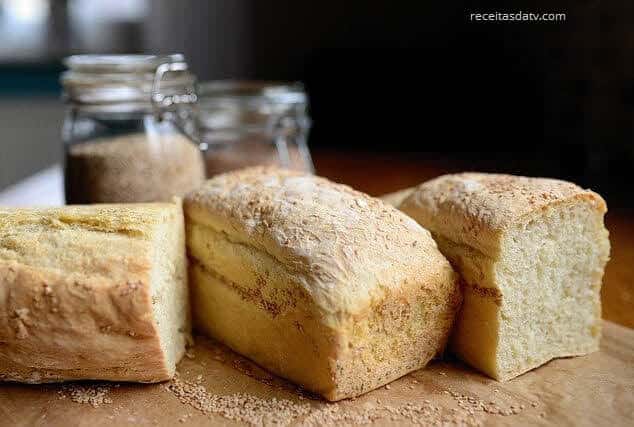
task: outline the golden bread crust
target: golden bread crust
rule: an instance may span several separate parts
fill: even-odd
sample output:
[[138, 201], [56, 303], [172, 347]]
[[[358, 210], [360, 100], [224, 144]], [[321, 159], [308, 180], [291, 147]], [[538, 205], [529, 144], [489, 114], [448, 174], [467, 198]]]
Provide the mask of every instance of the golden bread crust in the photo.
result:
[[151, 277], [153, 241], [157, 226], [166, 222], [183, 223], [180, 207], [174, 204], [121, 205], [105, 205], [34, 209], [0, 209], [0, 379], [34, 383], [84, 379], [154, 382], [170, 379], [175, 368], [169, 364], [162, 348], [153, 309]]

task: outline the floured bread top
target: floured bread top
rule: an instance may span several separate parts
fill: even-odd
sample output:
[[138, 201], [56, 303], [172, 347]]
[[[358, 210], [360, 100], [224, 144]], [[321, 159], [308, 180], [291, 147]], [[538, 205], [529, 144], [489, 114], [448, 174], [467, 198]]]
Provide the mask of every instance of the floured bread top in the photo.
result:
[[374, 298], [378, 299], [408, 283], [420, 286], [436, 286], [440, 281], [451, 282], [454, 275], [448, 262], [440, 253], [429, 232], [402, 213], [381, 201], [342, 185], [311, 175], [279, 169], [255, 167], [218, 176], [206, 182], [203, 187], [187, 196], [184, 204], [186, 216], [195, 222], [225, 233], [229, 240], [255, 247], [274, 258], [289, 270], [322, 310], [333, 313], [356, 313], [368, 308]]
[[597, 194], [566, 181], [499, 174], [471, 173], [463, 173], [441, 176], [422, 184], [398, 207], [434, 232], [448, 237], [455, 241], [468, 244], [485, 252], [494, 251], [495, 243], [501, 232], [510, 226], [518, 223], [545, 208], [557, 203], [589, 203], [602, 213], [606, 211], [605, 201]]

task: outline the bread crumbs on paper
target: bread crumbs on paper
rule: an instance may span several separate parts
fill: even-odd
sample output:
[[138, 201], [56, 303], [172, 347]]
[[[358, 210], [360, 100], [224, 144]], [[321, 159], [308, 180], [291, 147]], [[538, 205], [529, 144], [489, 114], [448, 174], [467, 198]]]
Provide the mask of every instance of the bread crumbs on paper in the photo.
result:
[[112, 399], [108, 395], [112, 387], [111, 385], [87, 385], [69, 384], [63, 386], [58, 392], [59, 398], [62, 399], [69, 397], [72, 402], [83, 404], [88, 404], [95, 408], [105, 404], [112, 404]]
[[182, 416], [177, 420], [182, 423], [183, 423], [187, 422], [189, 418], [193, 417], [193, 414], [186, 414]]
[[[414, 425], [433, 426], [449, 425], [472, 426], [486, 425], [490, 417], [505, 417], [517, 415], [524, 410], [525, 405], [514, 404], [506, 406], [496, 403], [494, 399], [485, 401], [478, 397], [451, 390], [443, 390], [442, 394], [451, 396], [450, 404], [438, 405], [430, 399], [415, 399], [411, 402], [398, 405], [392, 405], [379, 399], [364, 402], [361, 398], [354, 402], [349, 400], [333, 403], [319, 402], [309, 403], [301, 399], [295, 400], [275, 398], [264, 398], [244, 393], [236, 393], [229, 395], [219, 395], [211, 393], [200, 383], [199, 376], [193, 381], [186, 381], [177, 374], [173, 380], [163, 386], [166, 390], [174, 395], [182, 404], [187, 405], [206, 415], [213, 415], [254, 426], [274, 425], [279, 426], [291, 425], [310, 426], [337, 425], [365, 425], [380, 422], [406, 422]], [[177, 419], [181, 423], [187, 422], [193, 415], [188, 413]], [[390, 385], [385, 385], [385, 389], [390, 390]]]
[[231, 420], [245, 423], [251, 425], [287, 425], [299, 417], [308, 414], [310, 410], [310, 405], [306, 403], [302, 404], [295, 403], [289, 400], [273, 398], [265, 399], [243, 393], [237, 393], [230, 395], [222, 396], [209, 393], [203, 385], [181, 379], [177, 374], [174, 379], [168, 383], [164, 387], [179, 399], [181, 403], [188, 405], [205, 414], [215, 414]]

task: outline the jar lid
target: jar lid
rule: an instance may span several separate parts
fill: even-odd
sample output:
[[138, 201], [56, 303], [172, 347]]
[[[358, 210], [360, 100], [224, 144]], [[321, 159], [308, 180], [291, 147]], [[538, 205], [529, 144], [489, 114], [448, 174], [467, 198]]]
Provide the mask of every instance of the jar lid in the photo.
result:
[[160, 64], [174, 62], [185, 62], [184, 55], [178, 54], [160, 55], [128, 54], [105, 55], [93, 54], [73, 55], [68, 57], [63, 60], [63, 64], [72, 70], [93, 73], [118, 73], [153, 72]]
[[102, 106], [110, 105], [113, 110], [119, 111], [137, 108], [143, 106], [149, 107], [154, 93], [157, 89], [157, 71], [165, 64], [178, 64], [183, 66], [175, 72], [168, 72], [160, 76], [160, 92], [167, 96], [188, 93], [194, 85], [195, 78], [188, 70], [182, 54], [156, 55], [127, 54], [123, 55], [101, 55], [87, 54], [70, 56], [63, 61], [69, 69], [62, 73], [60, 80], [64, 88], [64, 93], [66, 100], [72, 103]]
[[199, 84], [199, 93], [202, 101], [231, 100], [235, 102], [247, 102], [262, 101], [291, 104], [292, 103], [307, 103], [307, 97], [303, 86], [300, 82], [286, 83], [288, 82], [258, 81], [221, 80], [217, 81], [204, 82]]
[[308, 101], [303, 85], [298, 82], [294, 83], [261, 81], [247, 81], [225, 80], [221, 81], [203, 82], [198, 85], [198, 96], [199, 126], [208, 129], [218, 129], [236, 127], [256, 127], [270, 125], [271, 119], [287, 114], [291, 111], [302, 110], [306, 108]]

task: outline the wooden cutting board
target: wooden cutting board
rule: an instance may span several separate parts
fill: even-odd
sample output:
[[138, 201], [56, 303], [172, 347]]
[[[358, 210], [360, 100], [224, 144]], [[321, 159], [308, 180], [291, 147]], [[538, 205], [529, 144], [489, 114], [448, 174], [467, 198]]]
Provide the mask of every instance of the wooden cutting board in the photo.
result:
[[[209, 339], [198, 338], [195, 346], [179, 365], [179, 379], [173, 383], [155, 385], [88, 383], [69, 385], [0, 385], [0, 426], [83, 426], [140, 425], [145, 426], [202, 425], [236, 425], [235, 418], [254, 423], [323, 424], [358, 424], [368, 421], [380, 425], [434, 425], [443, 419], [462, 421], [464, 425], [588, 425], [631, 426], [634, 419], [634, 330], [605, 321], [601, 350], [589, 356], [556, 360], [506, 383], [499, 383], [475, 372], [456, 361], [436, 361], [429, 366], [359, 398], [332, 404], [315, 399], [288, 383], [272, 376], [245, 359]], [[180, 400], [178, 392], [187, 391], [192, 403], [210, 411], [206, 413]], [[80, 401], [91, 394], [96, 407]]]

